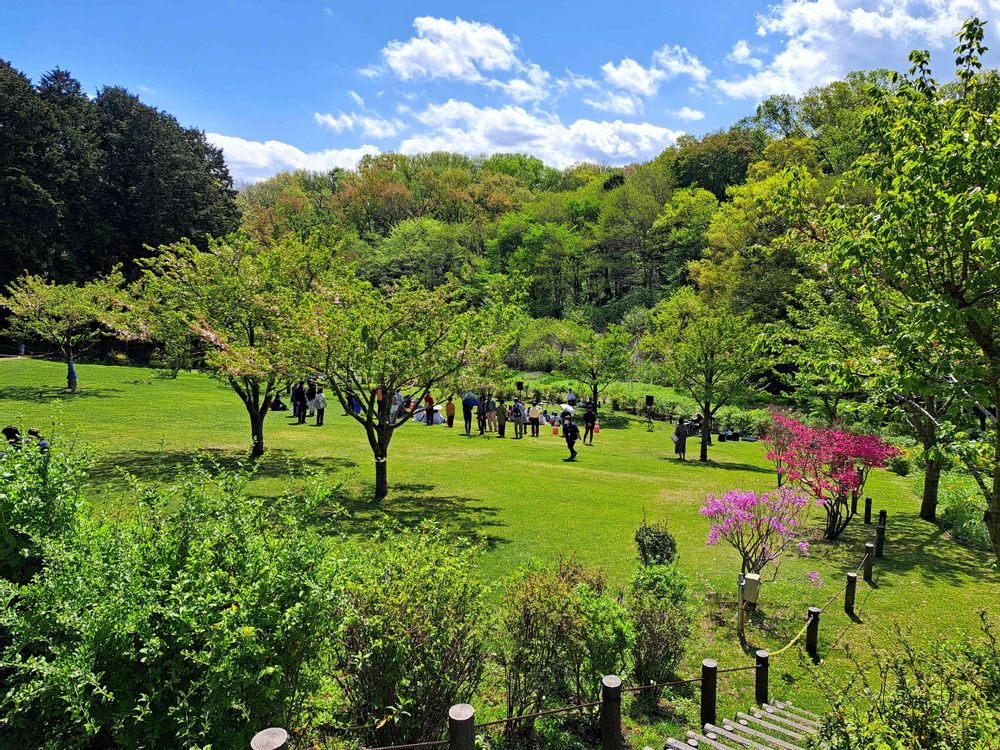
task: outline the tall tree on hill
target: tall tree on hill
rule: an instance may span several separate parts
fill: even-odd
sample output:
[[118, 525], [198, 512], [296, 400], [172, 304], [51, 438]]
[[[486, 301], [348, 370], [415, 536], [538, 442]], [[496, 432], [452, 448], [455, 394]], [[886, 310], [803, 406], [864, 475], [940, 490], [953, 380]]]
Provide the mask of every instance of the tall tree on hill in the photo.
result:
[[[323, 374], [346, 413], [364, 428], [375, 462], [375, 499], [380, 500], [388, 494], [388, 452], [395, 430], [408, 422], [425, 395], [441, 383], [450, 382], [469, 367], [480, 373], [490, 361], [499, 367], [511, 341], [513, 310], [504, 303], [491, 299], [478, 306], [471, 305], [454, 279], [432, 290], [405, 278], [391, 288], [379, 289], [346, 273], [328, 277], [308, 296], [297, 327], [305, 334], [298, 341], [296, 360], [299, 366]], [[414, 397], [414, 407], [392, 416], [392, 398], [397, 389]]]
[[[880, 320], [879, 332], [903, 358], [913, 352], [912, 341], [943, 341], [956, 356], [951, 363], [953, 380], [970, 398], [987, 406], [991, 424], [978, 441], [955, 446], [987, 501], [985, 520], [995, 555], [1000, 559], [1000, 363], [1000, 161], [996, 157], [996, 145], [1000, 140], [1000, 126], [994, 87], [981, 71], [985, 25], [976, 18], [964, 24], [956, 52], [958, 69], [955, 83], [946, 90], [931, 77], [928, 52], [913, 51], [909, 73], [895, 80], [895, 91], [874, 90], [872, 108], [864, 123], [868, 152], [860, 158], [851, 177], [874, 190], [874, 200], [863, 204], [834, 203], [827, 229], [834, 262], [845, 268]], [[923, 383], [924, 392], [936, 394], [934, 381]], [[935, 422], [937, 418], [925, 408], [924, 417]]]
[[760, 353], [761, 332], [748, 316], [710, 308], [687, 286], [657, 305], [652, 312], [649, 330], [642, 340], [642, 347], [664, 366], [669, 384], [688, 390], [703, 414], [700, 461], [707, 462], [712, 417], [722, 406], [739, 400], [750, 391], [754, 376], [762, 372], [765, 362]]
[[558, 368], [560, 373], [583, 384], [590, 391], [590, 398], [596, 409], [600, 393], [614, 382], [627, 379], [632, 363], [632, 336], [624, 329], [613, 324], [606, 332], [601, 333], [595, 332], [588, 327], [581, 327], [579, 338], [571, 345], [570, 350], [561, 361]]

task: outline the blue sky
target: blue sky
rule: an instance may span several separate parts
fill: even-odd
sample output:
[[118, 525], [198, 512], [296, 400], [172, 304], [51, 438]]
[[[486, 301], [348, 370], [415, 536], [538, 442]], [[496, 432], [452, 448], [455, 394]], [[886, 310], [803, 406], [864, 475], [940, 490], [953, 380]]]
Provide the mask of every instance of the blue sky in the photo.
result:
[[931, 49], [941, 78], [950, 74], [954, 32], [973, 12], [990, 21], [987, 43], [999, 47], [1000, 0], [786, 0], [772, 4], [734, 0], [719, 2], [507, 0], [489, 3], [372, 1], [198, 2], [61, 2], [33, 0], [0, 4], [0, 55], [34, 79], [56, 66], [70, 70], [91, 93], [103, 85], [124, 85], [150, 104], [171, 112], [184, 124], [203, 128], [222, 149], [237, 180], [256, 180], [284, 169], [350, 167], [366, 152], [447, 150], [471, 154], [511, 151], [531, 152], [557, 168], [584, 160], [618, 164], [650, 158], [685, 133], [700, 134], [723, 127], [752, 112], [759, 99], [774, 93], [796, 94], [860, 68], [902, 67], [911, 48]]

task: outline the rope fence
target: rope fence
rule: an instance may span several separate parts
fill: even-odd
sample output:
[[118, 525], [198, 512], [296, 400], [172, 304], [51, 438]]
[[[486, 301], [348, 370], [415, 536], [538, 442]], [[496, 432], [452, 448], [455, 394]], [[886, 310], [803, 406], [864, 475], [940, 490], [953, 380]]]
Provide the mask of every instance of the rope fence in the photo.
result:
[[[508, 725], [600, 706], [601, 750], [620, 750], [622, 743], [621, 704], [623, 695], [700, 683], [701, 725], [716, 724], [718, 675], [750, 671], [755, 671], [755, 700], [760, 706], [769, 702], [769, 668], [771, 659], [781, 656], [805, 638], [805, 650], [814, 660], [819, 661], [818, 642], [820, 617], [836, 599], [844, 595], [844, 611], [857, 621], [855, 601], [858, 574], [863, 572], [863, 579], [871, 586], [862, 601], [863, 607], [874, 589], [873, 562], [884, 554], [887, 513], [881, 509], [876, 529], [876, 541], [865, 545], [865, 553], [857, 567], [846, 574], [847, 582], [820, 607], [809, 606], [805, 623], [785, 645], [773, 653], [763, 649], [756, 651], [754, 664], [719, 669], [715, 659], [702, 660], [700, 677], [652, 684], [624, 687], [618, 676], [608, 675], [602, 679], [600, 700], [555, 708], [479, 723], [475, 723], [475, 711], [470, 704], [456, 704], [448, 712], [448, 739], [407, 744], [369, 747], [363, 750], [412, 750], [448, 746], [452, 750], [476, 750], [476, 730]], [[251, 742], [251, 750], [288, 750], [288, 736], [286, 730], [271, 728], [258, 733]], [[387, 723], [384, 718], [379, 724], [340, 728], [341, 732], [370, 729]], [[837, 646], [851, 626], [846, 624], [831, 643]], [[866, 498], [866, 523], [870, 523], [871, 498]]]

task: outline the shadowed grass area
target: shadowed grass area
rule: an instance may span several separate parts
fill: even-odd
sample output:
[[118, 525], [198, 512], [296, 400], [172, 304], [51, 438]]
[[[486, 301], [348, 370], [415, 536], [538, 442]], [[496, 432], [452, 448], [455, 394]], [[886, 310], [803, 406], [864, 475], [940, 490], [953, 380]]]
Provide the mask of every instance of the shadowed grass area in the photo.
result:
[[[484, 574], [499, 579], [530, 560], [550, 561], [571, 554], [607, 573], [613, 585], [623, 587], [637, 566], [632, 534], [643, 519], [666, 520], [677, 540], [682, 566], [691, 579], [700, 610], [700, 634], [682, 668], [684, 675], [696, 674], [701, 658], [717, 658], [721, 668], [750, 664], [755, 648], [776, 650], [801, 629], [808, 605], [820, 605], [843, 586], [846, 573], [861, 561], [865, 542], [874, 541], [874, 528], [856, 519], [837, 543], [814, 541], [809, 559], [786, 558], [772, 582], [770, 572], [742, 644], [735, 631], [738, 555], [726, 546], [706, 547], [707, 525], [698, 512], [705, 494], [734, 488], [772, 489], [773, 475], [761, 443], [722, 443], [711, 447], [709, 464], [674, 460], [669, 426], [660, 424], [651, 434], [639, 420], [621, 415], [605, 419], [595, 447], [581, 447], [578, 463], [564, 463], [565, 443], [546, 429], [539, 438], [466, 437], [459, 430], [410, 424], [400, 430], [389, 451], [390, 496], [381, 503], [370, 502], [374, 471], [371, 454], [361, 428], [331, 403], [324, 428], [295, 425], [286, 412], [268, 415], [267, 451], [251, 487], [264, 496], [278, 495], [291, 479], [316, 470], [348, 475], [344, 490], [345, 519], [322, 521], [338, 533], [371, 535], [386, 516], [406, 525], [433, 519], [462, 535], [485, 541]], [[39, 427], [87, 446], [94, 452], [92, 496], [96, 513], [114, 504], [124, 489], [122, 469], [149, 481], [171, 482], [182, 469], [205, 454], [230, 467], [246, 460], [250, 426], [242, 405], [228, 387], [199, 374], [183, 373], [173, 380], [140, 368], [79, 365], [80, 393], [59, 393], [64, 367], [58, 363], [10, 359], [0, 361], [0, 423]], [[847, 617], [839, 597], [821, 617], [820, 638], [824, 670], [847, 671], [845, 643], [862, 649], [869, 641], [884, 646], [894, 643], [894, 624], [927, 641], [970, 633], [978, 626], [977, 609], [998, 610], [1000, 577], [987, 554], [955, 544], [937, 527], [917, 519], [919, 475], [904, 478], [876, 470], [866, 491], [890, 514], [885, 557], [876, 564], [877, 589], [859, 583], [857, 623]], [[820, 710], [824, 705], [795, 648], [772, 661], [772, 693]], [[720, 717], [745, 708], [752, 691], [752, 671], [721, 675]], [[817, 589], [805, 577], [816, 570], [824, 581]], [[822, 512], [817, 508], [812, 523], [818, 538]], [[697, 455], [697, 439], [688, 454]]]

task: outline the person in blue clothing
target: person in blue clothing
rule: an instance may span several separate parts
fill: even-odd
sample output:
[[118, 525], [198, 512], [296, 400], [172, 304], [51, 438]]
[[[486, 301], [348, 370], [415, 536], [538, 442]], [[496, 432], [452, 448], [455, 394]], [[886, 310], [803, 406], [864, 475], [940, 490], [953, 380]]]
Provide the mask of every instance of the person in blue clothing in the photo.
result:
[[77, 392], [77, 374], [75, 368], [75, 358], [70, 358], [68, 362], [67, 379], [67, 384], [68, 390], [72, 393]]
[[516, 397], [511, 408], [511, 420], [514, 425], [514, 435], [515, 439], [521, 439], [524, 433], [524, 417], [525, 413], [524, 406], [520, 399]]
[[471, 392], [466, 392], [462, 398], [463, 416], [466, 435], [471, 435], [472, 427], [473, 411], [475, 407], [479, 406], [479, 401], [475, 394]]

